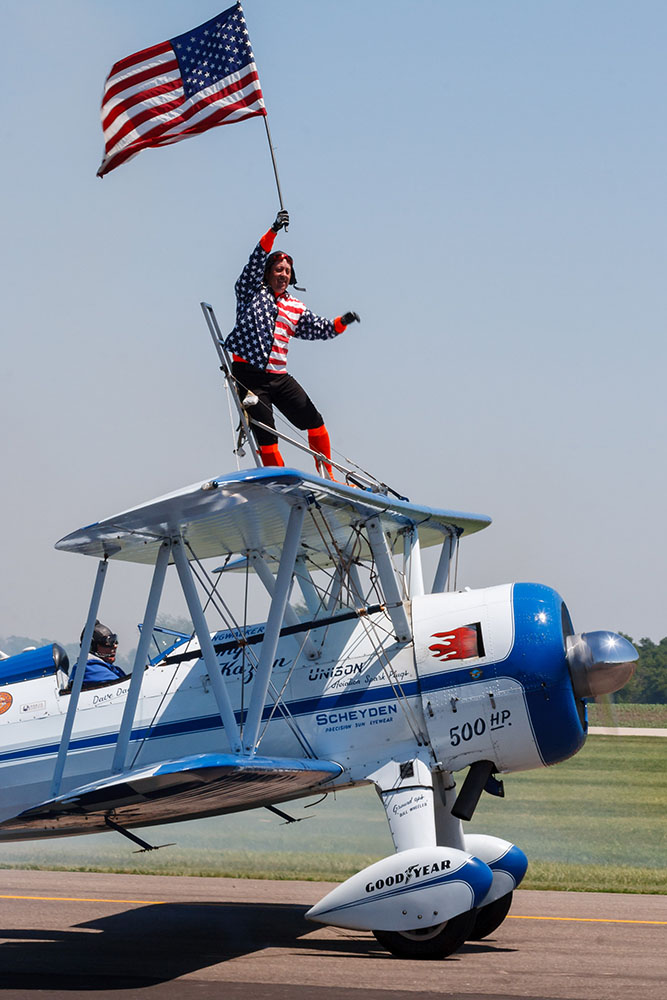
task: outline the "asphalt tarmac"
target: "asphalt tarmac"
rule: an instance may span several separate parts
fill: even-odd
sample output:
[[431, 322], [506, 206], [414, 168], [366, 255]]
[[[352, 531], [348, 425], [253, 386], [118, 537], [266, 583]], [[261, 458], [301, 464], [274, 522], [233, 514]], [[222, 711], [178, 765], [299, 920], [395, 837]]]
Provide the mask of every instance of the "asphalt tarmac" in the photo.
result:
[[667, 998], [667, 896], [516, 891], [509, 918], [487, 939], [465, 945], [458, 953], [442, 961], [414, 962], [395, 959], [381, 949], [371, 934], [319, 926], [304, 920], [305, 910], [331, 887], [324, 883], [0, 870], [0, 996], [2, 1000], [47, 997], [51, 1000], [103, 997], [192, 1000], [213, 996], [230, 1000], [373, 1000], [456, 997], [465, 1000], [625, 1000], [632, 995], [647, 1000]]

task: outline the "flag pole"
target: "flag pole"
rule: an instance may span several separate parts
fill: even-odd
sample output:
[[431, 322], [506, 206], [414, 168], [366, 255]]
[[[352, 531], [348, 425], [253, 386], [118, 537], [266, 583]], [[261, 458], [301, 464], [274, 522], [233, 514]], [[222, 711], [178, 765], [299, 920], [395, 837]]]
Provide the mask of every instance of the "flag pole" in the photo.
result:
[[268, 115], [263, 116], [266, 131], [267, 139], [270, 151], [279, 199], [280, 209], [284, 211], [284, 206], [278, 174], [275, 156], [268, 121]]

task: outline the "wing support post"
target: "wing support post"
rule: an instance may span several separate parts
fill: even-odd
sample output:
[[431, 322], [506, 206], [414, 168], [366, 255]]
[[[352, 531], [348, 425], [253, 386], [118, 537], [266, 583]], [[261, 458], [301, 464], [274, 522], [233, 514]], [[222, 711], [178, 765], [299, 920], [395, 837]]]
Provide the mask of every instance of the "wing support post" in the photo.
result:
[[108, 567], [108, 562], [106, 557], [99, 562], [89, 608], [89, 612], [83, 634], [79, 655], [73, 676], [71, 680], [72, 688], [52, 780], [51, 791], [52, 798], [59, 794], [73, 729], [75, 716], [82, 687], [85, 670], [102, 593]]
[[295, 578], [298, 584], [311, 617], [314, 618], [321, 612], [323, 605], [307, 566], [304, 555], [298, 555], [296, 561], [296, 565]]
[[159, 845], [151, 845], [146, 841], [117, 824], [107, 816], [105, 818], [105, 825], [109, 828], [117, 832], [139, 846], [139, 849], [133, 853], [142, 853], [159, 850], [165, 847], [175, 846], [174, 843]]
[[399, 589], [389, 548], [379, 519], [372, 518], [365, 523], [369, 542], [376, 564], [387, 605], [386, 610], [390, 617], [396, 633], [397, 638], [400, 642], [407, 641], [411, 638], [411, 628]]
[[[255, 550], [249, 552], [249, 561], [270, 596], [274, 597], [276, 582], [274, 577], [269, 567], [259, 552]], [[295, 640], [299, 653], [302, 648], [307, 658], [311, 660], [317, 659], [321, 654], [309, 636], [302, 643], [299, 639]], [[302, 623], [291, 606], [288, 602], [285, 607], [285, 621], [288, 626], [295, 626]]]
[[447, 531], [446, 537], [444, 538], [438, 563], [432, 587], [432, 593], [443, 593], [448, 587], [451, 573], [458, 547], [460, 529], [449, 527]]
[[414, 524], [404, 530], [404, 572], [408, 598], [425, 595], [424, 586], [421, 553], [417, 525]]
[[244, 732], [244, 751], [251, 755], [255, 753], [263, 711], [265, 704], [274, 661], [291, 586], [306, 508], [306, 504], [298, 503], [291, 507], [273, 595], [266, 624], [261, 652], [254, 681]]
[[112, 765], [112, 773], [119, 773], [126, 769], [129, 743], [148, 656], [148, 650], [163, 588], [165, 576], [171, 553], [171, 540], [165, 540], [160, 547], [156, 561], [140, 637], [136, 653], [126, 702], [121, 722]]
[[185, 599], [190, 612], [202, 655], [227, 738], [234, 753], [241, 753], [241, 743], [239, 731], [230, 697], [222, 678], [208, 627], [197, 593], [188, 559], [184, 551], [183, 539], [178, 537], [171, 540], [172, 553]]

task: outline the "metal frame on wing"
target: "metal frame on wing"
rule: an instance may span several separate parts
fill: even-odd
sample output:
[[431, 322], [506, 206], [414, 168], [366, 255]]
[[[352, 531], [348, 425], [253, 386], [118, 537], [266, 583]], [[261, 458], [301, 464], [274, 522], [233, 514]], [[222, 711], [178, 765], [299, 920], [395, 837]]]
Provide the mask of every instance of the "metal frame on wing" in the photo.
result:
[[[240, 761], [256, 756], [262, 720], [269, 693], [277, 706], [281, 696], [272, 686], [272, 669], [278, 642], [288, 627], [306, 632], [299, 650], [309, 649], [310, 636], [336, 618], [343, 606], [362, 619], [369, 612], [358, 567], [368, 562], [372, 581], [383, 602], [372, 607], [377, 616], [366, 626], [378, 632], [377, 611], [381, 611], [389, 625], [376, 640], [379, 651], [387, 641], [409, 642], [412, 629], [404, 600], [424, 592], [420, 549], [440, 543], [442, 549], [433, 590], [445, 589], [460, 536], [481, 530], [491, 522], [486, 516], [431, 509], [295, 471], [258, 468], [194, 484], [73, 532], [58, 542], [57, 549], [94, 556], [100, 560], [52, 783], [52, 796], [59, 796], [85, 667], [85, 654], [96, 619], [109, 560], [115, 559], [155, 565], [130, 685], [113, 757], [112, 774], [125, 774], [129, 764], [129, 745], [153, 628], [168, 564], [175, 564], [203, 660], [230, 748]], [[217, 665], [217, 654], [196, 587], [193, 564], [211, 557], [227, 559], [227, 566], [254, 568], [272, 598], [255, 668], [250, 700], [242, 730], [236, 720], [229, 693]], [[302, 623], [288, 602], [294, 580], [300, 587], [314, 619]], [[330, 573], [326, 591], [314, 584], [313, 573]], [[394, 550], [403, 542], [403, 572], [394, 565]], [[240, 642], [245, 642], [242, 625], [237, 624]]]

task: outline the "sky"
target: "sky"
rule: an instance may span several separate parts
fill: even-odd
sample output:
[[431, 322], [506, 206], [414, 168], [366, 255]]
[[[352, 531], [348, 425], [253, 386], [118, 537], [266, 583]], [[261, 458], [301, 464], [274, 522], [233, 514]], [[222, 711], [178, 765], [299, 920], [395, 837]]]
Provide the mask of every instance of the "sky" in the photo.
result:
[[[324, 414], [335, 448], [419, 504], [491, 515], [494, 524], [462, 544], [458, 584], [477, 588], [520, 579], [547, 583], [563, 594], [578, 631], [608, 628], [658, 640], [667, 633], [663, 579], [667, 561], [665, 436], [667, 173], [665, 118], [667, 6], [660, 0], [336, 0], [245, 0], [244, 9], [266, 102], [289, 225], [279, 244], [293, 255], [306, 304], [322, 316], [357, 310], [362, 320], [333, 342], [293, 344], [289, 366]], [[1, 293], [3, 357], [0, 373], [2, 558], [0, 565], [0, 633], [71, 642], [83, 628], [97, 562], [53, 549], [56, 539], [82, 526], [184, 485], [236, 470], [225, 392], [199, 302], [212, 302], [224, 331], [233, 326], [235, 278], [279, 206], [262, 120], [225, 126], [160, 150], [147, 150], [100, 181], [95, 175], [103, 153], [99, 106], [104, 80], [115, 60], [195, 27], [225, 7], [210, 0], [6, 0], [0, 6], [3, 39], [0, 186], [3, 195]], [[151, 580], [146, 568], [112, 564], [99, 616], [133, 646]], [[163, 600], [162, 613], [181, 614], [172, 580]], [[287, 462], [304, 468], [303, 456], [285, 449]]]

